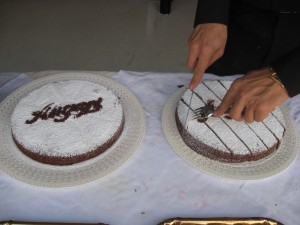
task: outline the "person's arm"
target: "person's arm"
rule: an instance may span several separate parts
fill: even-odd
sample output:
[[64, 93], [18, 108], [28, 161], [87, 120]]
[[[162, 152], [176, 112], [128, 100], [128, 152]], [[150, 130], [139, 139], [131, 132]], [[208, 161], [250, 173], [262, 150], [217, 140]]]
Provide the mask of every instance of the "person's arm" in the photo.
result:
[[287, 90], [290, 97], [292, 97], [298, 94], [300, 94], [300, 46], [277, 60], [272, 63], [271, 62], [272, 67], [275, 71]]
[[226, 25], [228, 25], [229, 8], [229, 4], [230, 0], [198, 0], [197, 8], [196, 13], [194, 25], [195, 28], [198, 24], [209, 23], [218, 23]]
[[189, 86], [190, 89], [194, 89], [201, 81], [204, 73], [209, 66], [222, 56], [224, 52], [227, 39], [227, 29], [229, 5], [229, 0], [198, 0], [198, 2], [195, 20], [195, 27], [188, 41], [189, 55], [188, 53], [187, 67], [193, 70], [194, 74]]
[[[239, 78], [234, 81], [219, 107], [215, 110], [214, 115], [219, 117], [229, 110], [229, 115], [236, 120], [244, 120], [249, 123], [255, 121], [263, 121], [273, 109], [283, 103], [290, 97], [300, 94], [300, 47], [298, 47], [271, 63], [272, 70], [265, 68], [248, 72], [245, 76]], [[269, 76], [275, 72], [279, 79], [273, 79]]]

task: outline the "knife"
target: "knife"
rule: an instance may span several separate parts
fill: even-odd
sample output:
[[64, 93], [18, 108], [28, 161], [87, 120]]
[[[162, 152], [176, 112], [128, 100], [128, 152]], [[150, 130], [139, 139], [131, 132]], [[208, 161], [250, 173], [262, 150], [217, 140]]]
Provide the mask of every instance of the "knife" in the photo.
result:
[[194, 92], [190, 89], [188, 89], [192, 92], [191, 95], [190, 100], [188, 105], [188, 109], [187, 113], [184, 127], [187, 129], [186, 126], [188, 118], [189, 112], [191, 108], [191, 103]]

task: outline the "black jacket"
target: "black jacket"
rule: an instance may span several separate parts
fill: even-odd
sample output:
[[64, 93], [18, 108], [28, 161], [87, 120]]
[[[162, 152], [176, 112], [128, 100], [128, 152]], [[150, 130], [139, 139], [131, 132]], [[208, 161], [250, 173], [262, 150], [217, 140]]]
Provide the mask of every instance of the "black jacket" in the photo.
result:
[[[228, 39], [224, 55], [220, 60], [215, 67], [220, 70], [215, 70], [213, 65], [211, 71], [213, 72], [222, 70], [221, 62], [224, 61], [223, 65], [230, 63], [232, 68], [224, 69], [224, 75], [240, 73], [245, 73], [250, 70], [257, 69], [264, 66], [272, 66], [279, 76], [288, 91], [290, 98], [300, 93], [300, 1], [292, 0], [198, 0], [195, 22], [195, 26], [202, 23], [220, 23], [228, 26]], [[237, 57], [236, 63], [231, 64], [231, 60]], [[246, 38], [250, 41], [245, 42]], [[237, 51], [243, 51], [241, 54]]]

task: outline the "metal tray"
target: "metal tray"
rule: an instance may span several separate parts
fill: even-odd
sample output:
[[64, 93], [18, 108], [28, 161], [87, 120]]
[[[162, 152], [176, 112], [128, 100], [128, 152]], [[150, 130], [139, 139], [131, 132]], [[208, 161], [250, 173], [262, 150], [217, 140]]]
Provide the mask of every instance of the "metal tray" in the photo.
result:
[[266, 218], [174, 218], [163, 221], [157, 225], [283, 225], [283, 224], [279, 222], [272, 219]]

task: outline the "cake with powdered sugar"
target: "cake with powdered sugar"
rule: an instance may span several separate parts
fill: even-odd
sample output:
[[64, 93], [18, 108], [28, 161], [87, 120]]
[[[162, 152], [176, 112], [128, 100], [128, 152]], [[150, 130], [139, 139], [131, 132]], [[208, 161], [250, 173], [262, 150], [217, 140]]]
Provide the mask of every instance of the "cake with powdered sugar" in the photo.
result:
[[124, 123], [124, 118], [122, 106], [118, 97], [108, 88], [99, 84], [87, 81], [79, 80], [72, 80], [68, 81], [61, 81], [47, 84], [31, 92], [21, 100], [16, 106], [12, 114], [11, 121], [12, 134], [14, 142], [22, 152], [34, 160], [47, 164], [56, 165], [69, 165], [87, 160], [95, 157], [109, 149], [118, 139], [122, 132]]
[[228, 90], [232, 82], [230, 81], [204, 81], [192, 91], [188, 89], [184, 92], [178, 104], [176, 112], [176, 123], [180, 134], [185, 142], [191, 149], [204, 156], [217, 161], [228, 163], [238, 163], [258, 160], [268, 156], [278, 149], [285, 132], [285, 124], [283, 115], [279, 107], [275, 108], [263, 122], [258, 122], [248, 123], [236, 121], [230, 118], [228, 114], [225, 114], [220, 117], [211, 117], [205, 120], [195, 118], [193, 111], [197, 108], [208, 105], [214, 109], [218, 106]]

